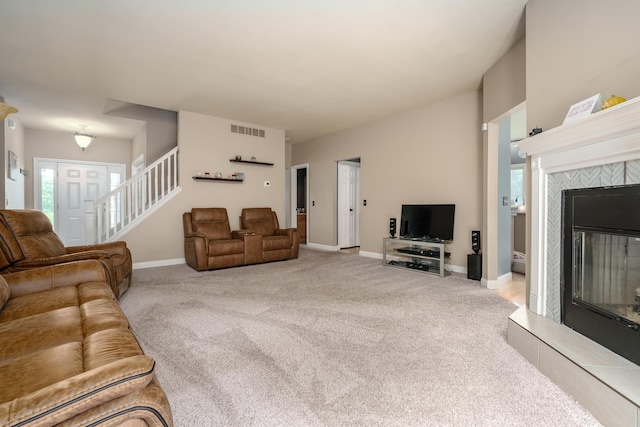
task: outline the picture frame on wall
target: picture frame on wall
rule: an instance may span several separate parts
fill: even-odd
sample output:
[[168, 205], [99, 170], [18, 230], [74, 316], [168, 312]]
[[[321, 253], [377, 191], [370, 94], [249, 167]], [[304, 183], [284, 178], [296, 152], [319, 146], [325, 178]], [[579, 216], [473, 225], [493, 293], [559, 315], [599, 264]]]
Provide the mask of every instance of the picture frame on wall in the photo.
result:
[[17, 178], [19, 173], [19, 169], [17, 163], [17, 155], [9, 149], [8, 154], [8, 161], [9, 165], [8, 172], [8, 178], [15, 181]]
[[600, 94], [598, 94], [572, 105], [569, 110], [564, 120], [563, 125], [586, 117], [593, 113], [601, 110], [602, 106], [603, 100]]

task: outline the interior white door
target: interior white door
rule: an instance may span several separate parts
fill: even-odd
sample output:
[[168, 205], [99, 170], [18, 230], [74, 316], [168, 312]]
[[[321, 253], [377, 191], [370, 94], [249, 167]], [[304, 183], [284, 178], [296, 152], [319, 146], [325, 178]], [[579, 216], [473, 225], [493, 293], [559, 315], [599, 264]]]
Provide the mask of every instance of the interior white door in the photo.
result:
[[70, 163], [58, 163], [58, 209], [57, 224], [58, 228], [56, 231], [66, 246], [82, 245], [86, 242], [85, 213], [85, 200], [96, 200], [107, 192], [107, 167], [98, 165], [86, 165]]
[[359, 245], [358, 232], [358, 225], [359, 171], [359, 164], [351, 162], [338, 162], [338, 244], [340, 248], [345, 248], [354, 247]]

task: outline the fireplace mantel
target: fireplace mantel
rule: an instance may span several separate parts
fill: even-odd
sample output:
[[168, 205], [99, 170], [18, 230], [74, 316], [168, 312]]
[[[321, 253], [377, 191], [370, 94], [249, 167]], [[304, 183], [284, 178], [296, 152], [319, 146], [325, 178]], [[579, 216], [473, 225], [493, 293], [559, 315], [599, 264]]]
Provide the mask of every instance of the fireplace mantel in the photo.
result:
[[591, 115], [581, 120], [546, 131], [516, 143], [529, 157], [531, 183], [527, 203], [531, 227], [528, 256], [529, 270], [529, 306], [518, 309], [508, 320], [508, 342], [549, 378], [579, 401], [603, 424], [640, 427], [640, 367], [569, 328], [561, 323], [561, 226], [562, 220], [561, 199], [563, 190], [634, 184], [640, 184], [640, 97]]

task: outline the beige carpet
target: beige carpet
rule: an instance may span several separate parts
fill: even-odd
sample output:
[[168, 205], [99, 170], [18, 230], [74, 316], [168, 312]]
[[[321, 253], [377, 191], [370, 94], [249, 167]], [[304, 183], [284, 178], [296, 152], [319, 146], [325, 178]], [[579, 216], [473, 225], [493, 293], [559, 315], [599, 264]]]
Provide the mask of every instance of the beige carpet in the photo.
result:
[[156, 373], [171, 402], [176, 426], [599, 426], [592, 416], [533, 367], [505, 341], [507, 318], [517, 307], [460, 274], [442, 278], [382, 266], [380, 261], [353, 255], [302, 250], [298, 260], [198, 273], [185, 265], [136, 270], [129, 290], [120, 301], [146, 353], [156, 358]]

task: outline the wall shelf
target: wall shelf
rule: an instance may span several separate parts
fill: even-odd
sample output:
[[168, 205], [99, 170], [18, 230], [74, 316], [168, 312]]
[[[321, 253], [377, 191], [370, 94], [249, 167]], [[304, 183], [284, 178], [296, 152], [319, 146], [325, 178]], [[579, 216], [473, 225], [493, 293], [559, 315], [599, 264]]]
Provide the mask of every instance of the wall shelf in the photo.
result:
[[212, 181], [217, 181], [236, 182], [243, 182], [243, 180], [242, 179], [224, 178], [206, 177], [196, 176], [191, 177], [195, 180]]
[[243, 160], [229, 159], [230, 162], [235, 163], [242, 163], [259, 165], [268, 166], [274, 166], [274, 163], [266, 162], [253, 161]]

